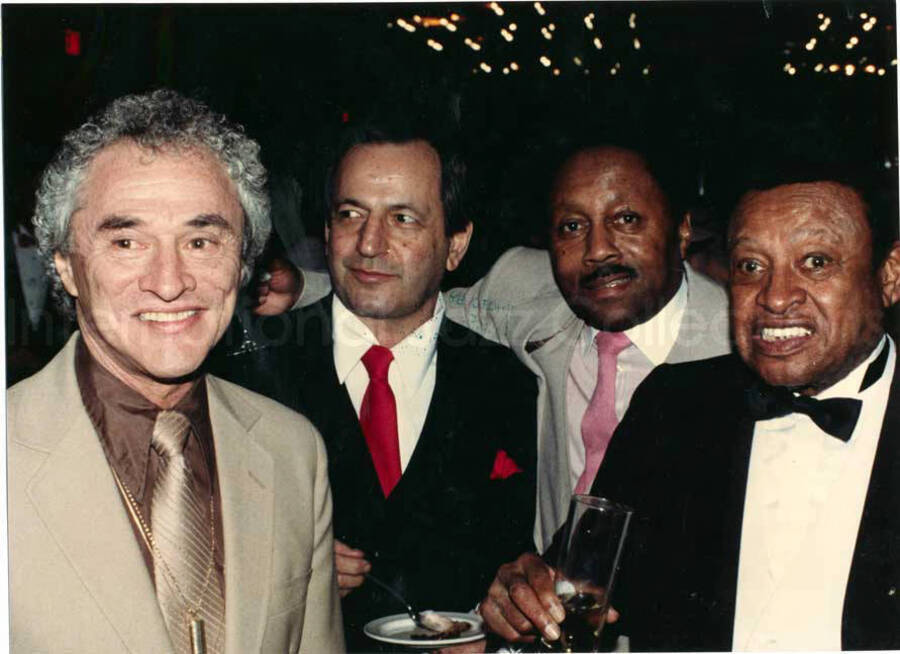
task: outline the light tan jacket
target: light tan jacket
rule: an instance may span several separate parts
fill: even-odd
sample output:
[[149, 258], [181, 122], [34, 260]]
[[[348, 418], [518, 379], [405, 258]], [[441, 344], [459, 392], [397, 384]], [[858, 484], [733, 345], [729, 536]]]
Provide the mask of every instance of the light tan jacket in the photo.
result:
[[[8, 494], [10, 571], [11, 642], [12, 652], [127, 652], [155, 654], [172, 650], [150, 577], [98, 439], [81, 400], [74, 371], [75, 336], [41, 372], [11, 388], [8, 394]], [[314, 427], [302, 416], [270, 400], [210, 375], [206, 381], [221, 493], [226, 579], [226, 652], [237, 654], [256, 652], [341, 652], [344, 647], [332, 552], [331, 503], [324, 446]]]

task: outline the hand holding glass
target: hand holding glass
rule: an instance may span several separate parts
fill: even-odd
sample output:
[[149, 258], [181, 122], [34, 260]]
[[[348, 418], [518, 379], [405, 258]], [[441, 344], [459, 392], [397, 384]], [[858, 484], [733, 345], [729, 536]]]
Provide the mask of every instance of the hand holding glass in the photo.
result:
[[601, 498], [585, 495], [574, 495], [571, 500], [557, 565], [555, 589], [566, 611], [566, 618], [560, 626], [561, 635], [558, 641], [542, 644], [564, 652], [581, 652], [598, 651], [600, 637], [610, 604], [609, 600], [625, 537], [633, 511], [629, 507]]

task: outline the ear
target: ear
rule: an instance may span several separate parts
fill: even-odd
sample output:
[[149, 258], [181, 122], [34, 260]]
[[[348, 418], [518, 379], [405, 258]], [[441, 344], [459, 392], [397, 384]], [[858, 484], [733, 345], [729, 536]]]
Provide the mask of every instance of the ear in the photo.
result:
[[878, 276], [879, 285], [881, 289], [883, 305], [887, 308], [900, 301], [900, 241], [896, 241], [893, 245], [890, 251], [879, 269]]
[[464, 229], [451, 235], [449, 249], [445, 266], [447, 271], [453, 271], [458, 267], [466, 252], [473, 232], [473, 223], [469, 221]]
[[77, 298], [79, 295], [73, 272], [70, 255], [64, 255], [57, 251], [54, 255], [54, 264], [66, 291], [73, 297]]
[[328, 244], [330, 235], [330, 220], [326, 219], [324, 225], [324, 241], [326, 245]]
[[678, 234], [679, 248], [681, 259], [685, 259], [687, 250], [690, 244], [692, 235], [691, 216], [690, 212], [688, 210], [685, 214], [681, 222], [678, 227]]

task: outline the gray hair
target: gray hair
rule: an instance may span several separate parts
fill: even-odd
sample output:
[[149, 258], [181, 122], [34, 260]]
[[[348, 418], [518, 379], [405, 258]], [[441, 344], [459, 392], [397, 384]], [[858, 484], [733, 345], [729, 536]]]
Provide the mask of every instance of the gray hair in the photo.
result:
[[52, 283], [54, 295], [65, 316], [74, 316], [74, 303], [63, 287], [53, 259], [55, 253], [69, 254], [71, 246], [70, 221], [78, 205], [78, 192], [93, 159], [105, 148], [121, 141], [131, 141], [143, 148], [156, 151], [166, 148], [205, 148], [215, 155], [235, 184], [239, 200], [245, 214], [241, 254], [243, 283], [249, 279], [255, 258], [262, 252], [271, 230], [269, 198], [266, 189], [266, 172], [259, 159], [260, 145], [245, 135], [242, 127], [232, 123], [224, 116], [213, 112], [204, 104], [167, 89], [161, 89], [144, 95], [127, 95], [115, 100], [99, 113], [64, 137], [63, 145], [43, 174], [36, 196], [34, 223], [40, 253]]

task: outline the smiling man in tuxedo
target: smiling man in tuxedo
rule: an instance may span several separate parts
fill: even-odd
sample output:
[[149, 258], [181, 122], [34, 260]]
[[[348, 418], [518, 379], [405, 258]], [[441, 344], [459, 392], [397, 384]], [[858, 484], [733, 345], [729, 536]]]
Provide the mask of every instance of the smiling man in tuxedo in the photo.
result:
[[[894, 649], [900, 646], [900, 514], [895, 510], [900, 499], [900, 381], [895, 344], [882, 328], [883, 310], [900, 300], [900, 244], [896, 240], [895, 178], [886, 192], [839, 171], [793, 169], [783, 176], [752, 184], [737, 206], [730, 227], [732, 327], [739, 355], [657, 368], [637, 391], [591, 490], [633, 506], [636, 516], [613, 602], [623, 615], [623, 629], [637, 650], [781, 650]], [[545, 633], [562, 615], [549, 568], [534, 555], [525, 555], [500, 570], [482, 610], [492, 628], [509, 639], [523, 639], [536, 626]]]

